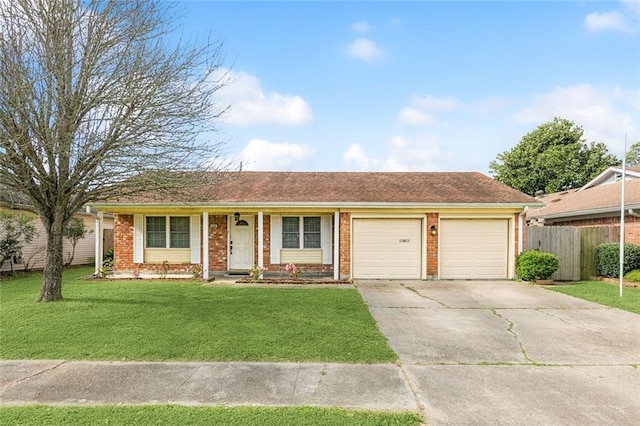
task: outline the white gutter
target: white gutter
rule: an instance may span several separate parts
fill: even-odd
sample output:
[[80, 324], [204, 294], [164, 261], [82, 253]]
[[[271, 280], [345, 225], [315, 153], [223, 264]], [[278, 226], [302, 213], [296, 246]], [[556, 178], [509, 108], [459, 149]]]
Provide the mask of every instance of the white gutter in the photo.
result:
[[95, 208], [99, 207], [104, 209], [113, 208], [156, 208], [160, 207], [165, 208], [185, 208], [224, 209], [252, 208], [256, 209], [275, 208], [388, 208], [405, 209], [409, 208], [430, 209], [455, 208], [492, 208], [492, 209], [503, 208], [544, 207], [543, 203], [427, 203], [411, 202], [413, 203], [393, 202], [372, 203], [368, 202], [267, 202], [262, 203], [248, 202], [228, 202], [219, 204], [203, 203], [182, 203], [176, 204], [154, 203], [102, 203], [90, 204]]

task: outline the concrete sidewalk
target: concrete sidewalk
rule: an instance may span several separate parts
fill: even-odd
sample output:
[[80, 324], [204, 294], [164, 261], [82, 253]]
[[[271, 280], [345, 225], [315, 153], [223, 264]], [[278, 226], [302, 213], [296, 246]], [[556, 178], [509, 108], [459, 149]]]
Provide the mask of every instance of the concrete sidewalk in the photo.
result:
[[366, 410], [419, 411], [417, 401], [401, 368], [392, 364], [263, 363], [131, 362], [39, 361], [0, 360], [0, 404], [5, 405], [46, 404], [59, 405], [143, 404], [292, 406], [297, 405], [341, 407]]

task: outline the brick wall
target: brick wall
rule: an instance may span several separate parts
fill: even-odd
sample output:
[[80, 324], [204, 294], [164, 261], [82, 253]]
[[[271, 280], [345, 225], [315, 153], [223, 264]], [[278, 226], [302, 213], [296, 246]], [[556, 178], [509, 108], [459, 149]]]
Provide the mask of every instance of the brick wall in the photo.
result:
[[350, 256], [351, 244], [351, 228], [350, 213], [344, 213], [340, 212], [340, 227], [339, 234], [340, 232], [339, 255], [340, 256], [339, 263], [339, 272], [340, 278], [349, 278], [351, 271], [351, 260]]
[[[514, 214], [514, 224], [515, 222], [514, 231], [514, 245], [515, 257], [519, 254], [518, 250], [519, 244], [519, 214]], [[523, 251], [526, 247], [526, 232], [523, 232]], [[526, 223], [526, 219], [524, 217], [523, 219], [523, 223]]]
[[430, 278], [436, 278], [438, 274], [438, 250], [439, 232], [433, 237], [430, 232], [431, 226], [438, 226], [439, 213], [427, 213], [426, 239], [427, 243], [426, 264], [427, 262], [427, 276]]
[[223, 272], [227, 270], [227, 215], [209, 215], [209, 221], [210, 225], [215, 223], [217, 227], [209, 229], [209, 272]]
[[135, 269], [133, 262], [133, 215], [124, 215], [116, 214], [114, 217], [114, 269], [117, 271], [130, 271]]

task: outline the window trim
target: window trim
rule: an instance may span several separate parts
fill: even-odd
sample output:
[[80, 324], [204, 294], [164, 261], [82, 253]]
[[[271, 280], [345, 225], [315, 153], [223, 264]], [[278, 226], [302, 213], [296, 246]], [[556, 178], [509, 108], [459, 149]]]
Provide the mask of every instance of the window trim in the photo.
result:
[[[282, 250], [322, 250], [322, 215], [311, 215], [307, 216], [303, 215], [282, 215], [281, 218], [282, 223], [280, 232], [282, 240], [281, 247]], [[295, 248], [284, 248], [284, 218], [288, 218], [290, 217], [298, 217], [298, 237], [299, 247]], [[317, 232], [320, 237], [318, 247], [304, 247], [304, 218], [318, 218], [319, 228], [318, 232]]]
[[[188, 215], [155, 215], [152, 214], [144, 216], [144, 250], [191, 250], [191, 217]], [[165, 217], [165, 247], [148, 247], [148, 239], [147, 218], [151, 217]], [[178, 217], [187, 218], [189, 227], [187, 231], [188, 241], [188, 247], [171, 247], [171, 226], [170, 219], [174, 217]]]

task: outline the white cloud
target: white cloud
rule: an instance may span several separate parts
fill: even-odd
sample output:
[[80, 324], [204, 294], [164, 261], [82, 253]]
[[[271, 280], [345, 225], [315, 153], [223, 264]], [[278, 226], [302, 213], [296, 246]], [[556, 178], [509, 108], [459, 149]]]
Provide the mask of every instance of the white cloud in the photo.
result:
[[265, 124], [287, 126], [299, 126], [313, 123], [313, 114], [309, 105], [302, 97], [295, 95], [282, 94], [277, 92], [263, 93], [259, 79], [245, 72], [225, 71], [213, 77], [221, 78], [226, 85], [217, 92], [222, 104], [228, 103], [232, 106], [226, 120], [232, 125], [242, 125]]
[[398, 118], [402, 123], [414, 126], [428, 126], [436, 124], [438, 121], [433, 115], [423, 110], [417, 108], [409, 107], [404, 107], [400, 112]]
[[353, 165], [359, 170], [362, 171], [369, 170], [370, 166], [370, 160], [360, 144], [351, 144], [347, 150], [343, 154], [343, 158], [346, 163]]
[[636, 33], [640, 23], [640, 1], [636, 0], [622, 0], [622, 9], [603, 12], [594, 12], [589, 14], [585, 17], [584, 24], [587, 29], [592, 32], [601, 32], [608, 31], [621, 32], [631, 34]]
[[409, 105], [403, 108], [398, 115], [398, 119], [401, 123], [413, 126], [431, 126], [442, 122], [434, 116], [433, 112], [443, 112], [456, 110], [463, 105], [458, 99], [451, 97], [437, 97], [428, 95], [423, 97], [415, 96], [410, 97]]
[[364, 38], [358, 38], [347, 47], [347, 54], [352, 58], [356, 59], [360, 59], [366, 62], [374, 62], [382, 59], [384, 55], [383, 51], [372, 41], [368, 39]]
[[613, 31], [628, 32], [629, 30], [627, 23], [623, 15], [619, 12], [615, 11], [603, 12], [602, 13], [594, 12], [586, 16], [584, 23], [588, 30], [594, 32]]
[[282, 171], [291, 170], [293, 166], [313, 156], [314, 152], [312, 148], [308, 146], [299, 144], [279, 143], [273, 143], [269, 141], [261, 139], [251, 139], [240, 154], [240, 159], [243, 163], [243, 169], [255, 171]]
[[431, 171], [454, 170], [461, 168], [458, 158], [454, 153], [443, 148], [443, 141], [436, 136], [425, 136], [413, 138], [399, 135], [387, 140], [386, 151], [379, 157], [370, 156], [359, 144], [352, 144], [344, 154], [343, 158], [348, 165], [362, 171]]
[[585, 84], [575, 86], [557, 87], [548, 93], [536, 94], [531, 105], [518, 112], [515, 116], [516, 120], [522, 123], [541, 124], [552, 120], [555, 115], [573, 121], [584, 128], [584, 136], [587, 141], [603, 142], [608, 145], [609, 149], [622, 152], [625, 133], [631, 141], [640, 140], [640, 124], [637, 119], [640, 115], [640, 107], [637, 102], [637, 96], [634, 103], [629, 101], [639, 94], [634, 90], [625, 90], [618, 88], [598, 87]]
[[359, 21], [361, 22], [356, 22], [351, 25], [351, 30], [355, 32], [359, 32], [362, 33], [366, 32], [370, 30], [370, 26], [367, 22], [363, 21]]

